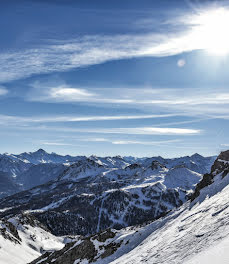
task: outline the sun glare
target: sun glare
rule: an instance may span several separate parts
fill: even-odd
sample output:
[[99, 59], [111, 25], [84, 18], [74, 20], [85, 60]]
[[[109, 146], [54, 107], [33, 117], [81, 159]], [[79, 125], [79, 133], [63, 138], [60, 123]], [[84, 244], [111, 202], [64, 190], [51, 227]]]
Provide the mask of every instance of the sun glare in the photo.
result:
[[229, 10], [222, 8], [218, 8], [220, 9], [213, 10], [199, 14], [193, 22], [195, 26], [194, 27], [194, 40], [201, 48], [214, 55], [225, 55], [229, 53]]

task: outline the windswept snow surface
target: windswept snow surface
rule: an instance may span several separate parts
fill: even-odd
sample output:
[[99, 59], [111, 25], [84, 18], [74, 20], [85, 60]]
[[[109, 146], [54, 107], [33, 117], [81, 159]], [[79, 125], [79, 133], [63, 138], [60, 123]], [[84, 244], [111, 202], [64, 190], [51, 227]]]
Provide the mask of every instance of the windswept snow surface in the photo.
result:
[[212, 246], [200, 253], [195, 256], [190, 260], [184, 263], [187, 264], [217, 264], [228, 264], [229, 262], [229, 239], [228, 237], [224, 239], [217, 244], [213, 246]]
[[229, 194], [229, 174], [222, 179], [220, 174], [214, 180], [213, 184], [203, 189], [199, 197], [191, 203], [189, 201], [180, 208], [173, 211], [166, 217], [160, 219], [144, 227], [130, 229], [130, 228], [121, 230], [116, 242], [123, 240], [122, 246], [112, 255], [105, 259], [101, 259], [95, 263], [106, 264], [110, 263], [117, 264], [135, 264], [139, 263], [168, 264], [211, 264], [215, 263], [224, 264], [229, 263]]

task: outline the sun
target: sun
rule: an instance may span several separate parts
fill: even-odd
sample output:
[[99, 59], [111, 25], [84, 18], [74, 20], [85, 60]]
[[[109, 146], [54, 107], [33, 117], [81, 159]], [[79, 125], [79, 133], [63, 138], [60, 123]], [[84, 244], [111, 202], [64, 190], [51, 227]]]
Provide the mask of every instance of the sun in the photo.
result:
[[200, 48], [205, 50], [209, 53], [215, 55], [224, 55], [229, 54], [229, 10], [222, 8], [217, 9], [208, 11], [201, 13], [192, 21], [194, 25], [193, 30], [193, 40]]

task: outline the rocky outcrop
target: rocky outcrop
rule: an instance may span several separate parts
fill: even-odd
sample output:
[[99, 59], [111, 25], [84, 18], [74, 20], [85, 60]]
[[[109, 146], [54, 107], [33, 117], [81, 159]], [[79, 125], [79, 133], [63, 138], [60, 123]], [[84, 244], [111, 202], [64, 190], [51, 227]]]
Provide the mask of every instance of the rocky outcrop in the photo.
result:
[[216, 175], [217, 175], [221, 174], [221, 178], [224, 178], [229, 172], [229, 150], [227, 151], [221, 152], [220, 154], [215, 161], [211, 168], [211, 172], [204, 175], [201, 181], [197, 184], [195, 189], [193, 193], [190, 196], [190, 200], [192, 201], [196, 199], [200, 194], [201, 189], [202, 189], [207, 186], [212, 184]]
[[211, 169], [211, 174], [215, 175], [221, 173], [222, 171], [222, 177], [225, 177], [229, 171], [229, 150], [227, 151], [221, 152], [220, 154], [215, 161]]
[[82, 237], [77, 241], [72, 242], [67, 244], [63, 249], [55, 252], [48, 252], [43, 255], [32, 262], [30, 264], [71, 264], [77, 263], [81, 261], [92, 263], [101, 258], [102, 259], [111, 255], [122, 245], [122, 241], [117, 243], [112, 240], [115, 236], [115, 232], [109, 229], [92, 236], [86, 237]]
[[0, 230], [0, 234], [6, 239], [11, 241], [16, 244], [20, 244], [21, 240], [21, 239], [16, 228], [11, 222], [7, 221], [5, 221], [3, 220], [1, 224]]
[[214, 179], [213, 174], [209, 173], [211, 174], [205, 174], [202, 179], [196, 186], [195, 190], [190, 196], [190, 200], [192, 201], [196, 199], [200, 194], [200, 190], [209, 185], [212, 184], [213, 179], [213, 177]]
[[160, 168], [165, 168], [165, 166], [159, 162], [155, 160], [156, 161], [152, 161], [151, 168], [152, 170], [156, 170]]

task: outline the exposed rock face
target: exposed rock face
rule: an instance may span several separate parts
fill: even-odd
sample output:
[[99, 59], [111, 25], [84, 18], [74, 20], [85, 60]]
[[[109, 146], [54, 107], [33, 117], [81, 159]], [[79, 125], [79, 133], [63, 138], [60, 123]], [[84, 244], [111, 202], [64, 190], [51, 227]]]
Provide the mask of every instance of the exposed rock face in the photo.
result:
[[[83, 242], [78, 245], [76, 245], [77, 242], [68, 243], [62, 250], [53, 253], [49, 255], [48, 253], [42, 256], [41, 259], [38, 259], [38, 263], [51, 264], [73, 264], [77, 259], [81, 260], [86, 259], [90, 262], [94, 259], [97, 254], [97, 252], [94, 245], [90, 240], [91, 239], [84, 239]], [[30, 263], [32, 264], [37, 263], [37, 259], [36, 261]], [[44, 259], [44, 261], [41, 260]]]
[[202, 179], [197, 185], [194, 192], [193, 193], [190, 197], [191, 202], [192, 201], [197, 198], [200, 194], [201, 189], [213, 183], [214, 179], [215, 176], [221, 174], [221, 177], [224, 178], [229, 172], [229, 150], [227, 151], [221, 152], [220, 154], [215, 161], [211, 168], [211, 172], [204, 175]]
[[100, 258], [105, 258], [111, 255], [119, 248], [122, 243], [121, 241], [117, 243], [112, 240], [116, 235], [114, 231], [108, 229], [93, 236], [80, 238], [77, 242], [72, 242], [67, 244], [62, 250], [54, 252], [48, 252], [43, 255], [29, 264], [38, 264], [36, 263], [43, 264], [72, 264], [83, 261], [86, 261], [90, 263], [94, 262]]
[[20, 244], [21, 240], [21, 239], [16, 228], [15, 227], [11, 222], [7, 221], [2, 221], [0, 229], [0, 233], [4, 238], [9, 240], [15, 243], [16, 244]]
[[152, 161], [151, 168], [153, 170], [154, 170], [165, 167], [165, 166], [160, 163], [157, 161]]
[[224, 177], [229, 171], [229, 150], [227, 151], [221, 152], [220, 154], [214, 163], [211, 169], [211, 174], [215, 175], [220, 173], [223, 172], [222, 176]]
[[212, 181], [214, 177], [213, 174], [209, 173], [211, 174], [205, 174], [202, 179], [197, 185], [194, 192], [190, 195], [190, 200], [192, 201], [196, 199], [200, 194], [200, 190], [209, 185], [212, 184]]

